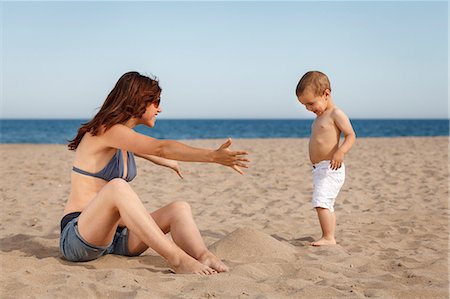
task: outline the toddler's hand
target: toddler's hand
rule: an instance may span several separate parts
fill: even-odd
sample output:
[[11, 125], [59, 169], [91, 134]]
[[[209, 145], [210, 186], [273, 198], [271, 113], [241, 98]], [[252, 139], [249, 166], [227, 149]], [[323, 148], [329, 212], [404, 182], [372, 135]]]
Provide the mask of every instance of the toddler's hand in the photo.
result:
[[344, 159], [344, 153], [338, 149], [333, 155], [332, 158], [330, 165], [330, 166], [332, 170], [336, 170], [340, 168]]

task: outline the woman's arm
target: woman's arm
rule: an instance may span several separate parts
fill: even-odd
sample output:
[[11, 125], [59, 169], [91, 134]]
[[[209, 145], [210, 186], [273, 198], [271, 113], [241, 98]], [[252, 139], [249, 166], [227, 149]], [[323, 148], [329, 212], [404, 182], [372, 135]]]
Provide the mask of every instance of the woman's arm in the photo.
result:
[[191, 162], [205, 162], [216, 163], [230, 167], [242, 174], [242, 172], [239, 167], [248, 168], [245, 163], [250, 161], [245, 157], [248, 153], [244, 151], [231, 151], [229, 148], [232, 143], [230, 138], [216, 150], [198, 148], [190, 146], [180, 142], [172, 140], [159, 140], [136, 132], [128, 127], [121, 125], [115, 125], [102, 135], [105, 145], [110, 147], [119, 148], [136, 153], [161, 157], [173, 160]]
[[137, 156], [147, 160], [157, 165], [163, 166], [169, 168], [173, 170], [177, 173], [180, 178], [184, 178], [181, 172], [181, 170], [177, 162], [177, 161], [151, 155], [142, 154], [134, 153], [136, 157]]

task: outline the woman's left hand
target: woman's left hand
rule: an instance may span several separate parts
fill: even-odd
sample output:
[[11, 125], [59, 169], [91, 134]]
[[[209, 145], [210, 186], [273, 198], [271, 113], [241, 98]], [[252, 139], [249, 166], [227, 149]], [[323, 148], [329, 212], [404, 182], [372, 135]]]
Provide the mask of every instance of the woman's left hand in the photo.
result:
[[173, 170], [177, 173], [180, 178], [184, 179], [183, 175], [177, 161], [173, 160], [166, 159], [164, 162], [164, 164], [160, 164]]
[[183, 176], [180, 168], [177, 161], [164, 158], [156, 156], [150, 155], [139, 155], [139, 156], [148, 160], [156, 164], [156, 165], [163, 166], [169, 168], [173, 170], [177, 173], [179, 177], [183, 179], [184, 178]]

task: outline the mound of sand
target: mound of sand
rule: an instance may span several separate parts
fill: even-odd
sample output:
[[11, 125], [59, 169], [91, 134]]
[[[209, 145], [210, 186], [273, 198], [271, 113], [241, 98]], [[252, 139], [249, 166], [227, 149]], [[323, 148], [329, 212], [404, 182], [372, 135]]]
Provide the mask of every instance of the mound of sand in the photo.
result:
[[277, 260], [284, 261], [289, 261], [295, 259], [295, 253], [296, 251], [291, 245], [283, 243], [268, 235], [255, 229], [247, 228], [239, 228], [234, 231], [222, 239], [211, 245], [209, 249], [217, 255], [226, 260], [242, 262], [250, 262], [265, 261], [269, 260], [273, 261]]

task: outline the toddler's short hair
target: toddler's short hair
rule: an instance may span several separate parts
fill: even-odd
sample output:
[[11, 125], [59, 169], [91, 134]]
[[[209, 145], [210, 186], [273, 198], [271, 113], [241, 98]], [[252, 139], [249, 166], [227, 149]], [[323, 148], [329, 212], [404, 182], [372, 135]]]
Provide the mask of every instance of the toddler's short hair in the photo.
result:
[[327, 76], [323, 73], [319, 71], [309, 71], [303, 75], [298, 84], [296, 90], [296, 95], [299, 96], [303, 94], [306, 89], [310, 90], [315, 95], [321, 95], [328, 88], [331, 92], [331, 87], [330, 82]]

